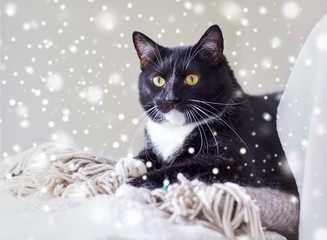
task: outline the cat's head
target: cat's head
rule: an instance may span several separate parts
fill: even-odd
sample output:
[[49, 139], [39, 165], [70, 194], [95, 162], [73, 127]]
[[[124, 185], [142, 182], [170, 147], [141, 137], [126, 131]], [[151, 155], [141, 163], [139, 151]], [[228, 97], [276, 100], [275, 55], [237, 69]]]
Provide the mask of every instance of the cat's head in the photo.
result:
[[196, 122], [200, 122], [220, 114], [231, 101], [239, 87], [235, 80], [233, 75], [223, 54], [223, 50], [224, 46], [222, 32], [218, 26], [214, 25], [207, 30], [196, 44], [192, 46], [169, 48], [161, 46], [140, 32], [133, 32], [133, 39], [134, 43], [140, 62], [142, 71], [139, 77], [139, 98], [142, 106], [152, 120], [156, 122], [169, 122], [173, 124], [180, 125]]

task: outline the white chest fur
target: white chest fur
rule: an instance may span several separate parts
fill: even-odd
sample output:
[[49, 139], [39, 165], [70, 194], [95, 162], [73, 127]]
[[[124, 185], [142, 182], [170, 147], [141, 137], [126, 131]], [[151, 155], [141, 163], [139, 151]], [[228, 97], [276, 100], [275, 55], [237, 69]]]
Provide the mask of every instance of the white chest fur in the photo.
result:
[[169, 123], [156, 123], [148, 119], [146, 126], [147, 131], [156, 153], [160, 154], [164, 161], [170, 162], [175, 153], [178, 152], [184, 143], [187, 137], [194, 129], [197, 125], [196, 124], [180, 125], [176, 125]]

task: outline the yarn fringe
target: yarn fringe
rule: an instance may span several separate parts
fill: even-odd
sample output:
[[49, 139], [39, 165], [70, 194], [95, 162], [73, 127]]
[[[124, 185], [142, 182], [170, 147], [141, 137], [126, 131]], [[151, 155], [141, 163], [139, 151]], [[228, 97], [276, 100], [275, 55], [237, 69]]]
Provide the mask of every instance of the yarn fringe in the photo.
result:
[[152, 190], [147, 201], [151, 204], [157, 207], [168, 214], [171, 221], [176, 222], [193, 222], [216, 230], [225, 234], [228, 239], [235, 239], [237, 232], [243, 232], [251, 239], [264, 239], [263, 231], [259, 214], [260, 210], [250, 196], [246, 194], [245, 189], [236, 184], [231, 183], [207, 185], [197, 180], [189, 181], [180, 173], [178, 176], [179, 184], [170, 185], [167, 190], [159, 189]]
[[[114, 162], [94, 153], [86, 152], [74, 148], [51, 143], [46, 143], [30, 149], [13, 157], [0, 162], [0, 189], [13, 195], [20, 196], [32, 195], [38, 197], [47, 195], [57, 197], [89, 197], [101, 194], [114, 194], [119, 187], [128, 180], [115, 172]], [[231, 183], [207, 185], [197, 180], [189, 181], [180, 173], [178, 177], [179, 183], [169, 185], [168, 190], [156, 189], [143, 196], [148, 204], [155, 206], [164, 212], [170, 220], [177, 223], [182, 222], [190, 222], [214, 229], [224, 234], [229, 239], [234, 240], [241, 234], [246, 234], [250, 239], [257, 240], [265, 239], [260, 218], [260, 211], [254, 200], [238, 185]]]

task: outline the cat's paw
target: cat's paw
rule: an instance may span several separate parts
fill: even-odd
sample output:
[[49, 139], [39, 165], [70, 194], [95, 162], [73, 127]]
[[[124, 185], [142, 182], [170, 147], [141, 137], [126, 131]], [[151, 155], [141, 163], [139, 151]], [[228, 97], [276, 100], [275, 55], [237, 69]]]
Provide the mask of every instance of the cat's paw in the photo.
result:
[[115, 167], [115, 171], [119, 174], [126, 178], [133, 177], [133, 178], [136, 177], [140, 176], [146, 173], [147, 171], [145, 164], [141, 161], [133, 158], [122, 158], [116, 163]]
[[115, 194], [117, 196], [121, 198], [130, 200], [134, 200], [145, 203], [147, 202], [147, 196], [150, 194], [151, 190], [144, 188], [139, 188], [132, 186], [128, 184], [122, 184], [117, 190]]

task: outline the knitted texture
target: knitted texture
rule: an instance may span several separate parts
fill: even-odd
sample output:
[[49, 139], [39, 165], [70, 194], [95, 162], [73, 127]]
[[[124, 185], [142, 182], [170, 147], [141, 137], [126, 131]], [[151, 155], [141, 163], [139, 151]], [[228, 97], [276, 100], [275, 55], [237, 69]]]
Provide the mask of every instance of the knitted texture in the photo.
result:
[[[178, 177], [180, 182], [169, 186], [167, 191], [160, 189], [142, 191], [139, 197], [145, 202], [157, 207], [167, 214], [170, 220], [177, 223], [183, 221], [200, 224], [217, 230], [225, 235], [230, 239], [234, 239], [243, 232], [252, 239], [264, 239], [263, 229], [274, 230], [278, 232], [284, 232], [288, 229], [296, 229], [298, 220], [298, 204], [292, 196], [271, 189], [253, 188], [243, 188], [231, 183], [207, 185], [197, 180], [189, 181], [181, 173]], [[96, 154], [82, 151], [73, 148], [50, 143], [37, 146], [0, 163], [0, 190], [19, 196], [31, 195], [38, 196], [46, 195], [58, 197], [70, 197], [74, 196], [87, 197], [94, 196], [98, 194], [114, 194], [123, 183], [129, 180], [116, 173], [114, 169], [114, 162]]]
[[297, 239], [298, 232], [299, 218], [299, 200], [296, 196], [292, 195], [272, 189], [268, 188], [258, 188], [245, 187], [246, 192], [254, 199], [256, 199], [258, 205], [261, 210], [260, 213], [260, 217], [263, 225], [267, 229], [279, 232], [280, 233], [287, 237], [288, 240]]
[[9, 191], [14, 195], [45, 195], [69, 197], [85, 197], [94, 196], [98, 194], [113, 194], [118, 187], [123, 183], [123, 177], [115, 173], [113, 165], [115, 163], [97, 154], [81, 151], [75, 148], [50, 143], [46, 143], [30, 149], [13, 157], [0, 162], [0, 185], [3, 190]]

